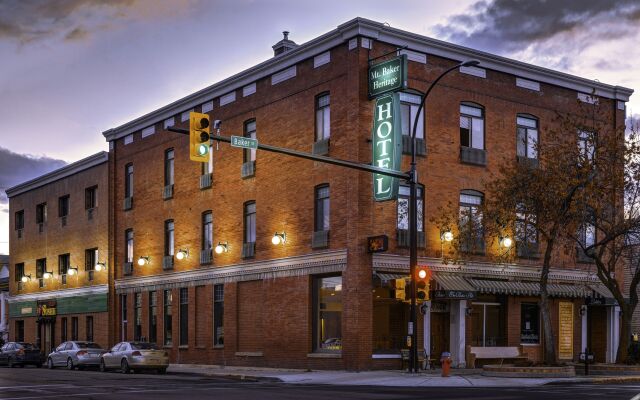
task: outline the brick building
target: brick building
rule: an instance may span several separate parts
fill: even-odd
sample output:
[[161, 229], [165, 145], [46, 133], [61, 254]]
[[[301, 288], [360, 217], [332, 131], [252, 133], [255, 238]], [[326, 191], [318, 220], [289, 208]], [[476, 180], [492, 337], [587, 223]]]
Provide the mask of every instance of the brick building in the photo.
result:
[[[167, 348], [173, 362], [353, 370], [400, 367], [400, 349], [404, 348], [409, 308], [395, 296], [408, 272], [408, 188], [401, 186], [397, 201], [374, 202], [371, 174], [266, 152], [237, 149], [224, 144], [214, 146], [210, 163], [190, 162], [188, 137], [168, 131], [167, 127], [187, 127], [190, 111], [203, 112], [222, 122], [221, 134], [256, 138], [262, 143], [370, 164], [373, 103], [367, 96], [367, 68], [372, 57], [393, 57], [396, 50], [408, 57], [408, 89], [400, 95], [405, 152], [408, 148], [408, 128], [415, 118], [419, 94], [445, 69], [472, 58], [481, 61], [478, 67], [461, 68], [440, 82], [429, 99], [426, 116], [418, 121], [418, 169], [421, 182], [419, 224], [419, 264], [431, 266], [434, 291], [418, 322], [419, 344], [432, 357], [451, 350], [455, 366], [466, 366], [465, 346], [523, 346], [531, 359], [540, 360], [542, 351], [537, 282], [540, 262], [534, 252], [522, 252], [516, 264], [494, 265], [486, 255], [478, 254], [462, 266], [443, 263], [442, 228], [429, 221], [439, 207], [453, 201], [471, 212], [486, 196], [481, 183], [502, 164], [518, 158], [536, 162], [536, 155], [517, 146], [518, 135], [543, 139], [556, 112], [575, 111], [578, 101], [590, 102], [592, 91], [609, 110], [612, 123], [622, 124], [630, 89], [600, 83], [420, 36], [358, 17], [300, 46], [286, 37], [274, 46], [273, 58], [103, 134], [109, 143], [108, 170], [109, 194], [108, 270], [114, 278], [110, 301], [109, 346], [121, 340], [147, 339]], [[558, 333], [561, 318], [571, 320], [570, 329], [562, 331], [561, 359], [576, 359], [587, 342], [586, 314], [593, 315], [591, 330], [597, 361], [611, 361], [617, 345], [618, 313], [607, 292], [590, 271], [590, 267], [574, 255], [557, 254], [551, 274], [552, 317]], [[367, 251], [367, 237], [388, 235], [388, 251], [372, 254]], [[586, 307], [585, 298], [595, 292], [605, 305]], [[488, 254], [497, 250], [486, 242], [479, 253]], [[272, 244], [276, 233], [286, 238], [284, 243]], [[12, 234], [12, 264], [18, 258]], [[403, 157], [402, 170], [408, 170], [408, 156]]]
[[11, 278], [9, 283], [11, 296], [9, 302], [10, 340], [34, 342], [47, 354], [60, 343], [69, 340], [91, 340], [100, 343], [108, 344], [108, 269], [103, 268], [110, 264], [108, 258], [108, 153], [101, 152], [32, 180], [8, 189], [7, 194], [10, 200], [10, 214], [13, 220], [10, 229]]

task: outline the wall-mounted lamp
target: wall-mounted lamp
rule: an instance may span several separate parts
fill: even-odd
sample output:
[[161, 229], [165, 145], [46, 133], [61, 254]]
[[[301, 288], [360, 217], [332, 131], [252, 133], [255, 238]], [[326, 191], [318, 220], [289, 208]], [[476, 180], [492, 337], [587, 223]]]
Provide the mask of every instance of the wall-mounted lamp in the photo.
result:
[[138, 266], [144, 266], [149, 264], [150, 262], [150, 257], [146, 256], [141, 256], [137, 261]]
[[79, 274], [78, 273], [78, 268], [76, 267], [69, 267], [67, 271], [67, 275], [71, 276]]
[[51, 279], [53, 277], [53, 273], [50, 271], [45, 271], [43, 274], [43, 278], [46, 279]]
[[31, 274], [27, 275], [23, 275], [21, 278], [21, 280], [23, 283], [27, 283], [27, 282], [31, 281]]
[[500, 239], [500, 244], [502, 247], [509, 248], [513, 245], [513, 240], [508, 236], [507, 236]]
[[581, 305], [583, 306], [580, 306], [579, 314], [581, 317], [585, 315], [587, 312], [587, 306], [585, 305]]
[[450, 230], [446, 230], [441, 233], [441, 241], [451, 242], [452, 241], [454, 237], [452, 232]]
[[218, 254], [224, 253], [228, 252], [228, 243], [226, 242], [219, 242], [215, 248], [215, 253]]
[[179, 249], [176, 254], [176, 259], [178, 260], [182, 260], [187, 258], [189, 254], [189, 253], [188, 249]]
[[286, 243], [286, 234], [284, 231], [281, 233], [275, 232], [271, 240], [272, 244], [277, 245]]
[[106, 263], [102, 262], [98, 262], [95, 266], [94, 269], [97, 271], [106, 271], [107, 268]]

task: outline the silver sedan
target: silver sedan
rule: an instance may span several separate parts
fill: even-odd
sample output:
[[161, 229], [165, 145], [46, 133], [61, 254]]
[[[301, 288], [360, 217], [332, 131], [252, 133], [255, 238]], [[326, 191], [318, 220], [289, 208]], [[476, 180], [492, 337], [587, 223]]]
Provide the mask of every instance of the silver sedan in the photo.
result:
[[76, 368], [81, 369], [90, 366], [97, 367], [100, 363], [100, 357], [106, 350], [102, 349], [98, 344], [92, 342], [80, 341], [69, 341], [63, 343], [47, 356], [47, 367], [51, 369], [58, 366], [66, 366], [67, 369], [72, 370]]
[[152, 343], [142, 342], [122, 342], [115, 345], [112, 349], [101, 356], [100, 365], [100, 370], [104, 372], [111, 369], [118, 369], [123, 373], [136, 372], [142, 370], [155, 370], [159, 373], [165, 373], [169, 365], [169, 357], [166, 351], [158, 349], [156, 345]]

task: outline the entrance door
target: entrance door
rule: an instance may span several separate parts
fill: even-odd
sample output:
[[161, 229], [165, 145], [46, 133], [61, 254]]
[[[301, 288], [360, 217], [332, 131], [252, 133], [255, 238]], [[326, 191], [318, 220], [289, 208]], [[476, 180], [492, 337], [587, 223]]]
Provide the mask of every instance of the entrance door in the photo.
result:
[[607, 334], [607, 307], [601, 306], [589, 306], [588, 309], [589, 322], [588, 331], [588, 338], [590, 350], [594, 353], [594, 358], [595, 362], [603, 363], [606, 362]]
[[442, 352], [450, 351], [449, 334], [450, 315], [449, 312], [431, 312], [431, 357], [435, 359], [435, 363], [439, 365]]
[[40, 330], [41, 345], [40, 349], [42, 353], [46, 355], [52, 352], [55, 346], [55, 321], [42, 321], [40, 324]]

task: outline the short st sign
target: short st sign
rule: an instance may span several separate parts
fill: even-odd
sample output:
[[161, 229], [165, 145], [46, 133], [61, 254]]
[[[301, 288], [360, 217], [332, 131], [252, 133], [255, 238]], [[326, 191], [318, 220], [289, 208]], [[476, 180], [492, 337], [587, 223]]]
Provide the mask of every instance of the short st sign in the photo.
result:
[[231, 146], [245, 148], [257, 149], [258, 147], [258, 140], [256, 139], [248, 138], [240, 136], [233, 136], [232, 134], [231, 139], [231, 143], [230, 141]]
[[406, 54], [392, 59], [369, 67], [368, 82], [369, 98], [373, 98], [385, 93], [392, 91], [396, 91], [406, 89], [407, 83], [407, 61]]
[[[400, 166], [402, 149], [401, 138], [401, 129], [400, 104], [399, 95], [398, 93], [384, 95], [376, 99], [374, 113], [373, 129], [372, 133], [373, 139], [373, 165], [379, 167], [394, 170], [398, 170]], [[398, 189], [398, 179], [386, 175], [378, 174], [374, 174], [373, 179], [374, 200], [379, 201], [393, 200], [396, 198]]]

